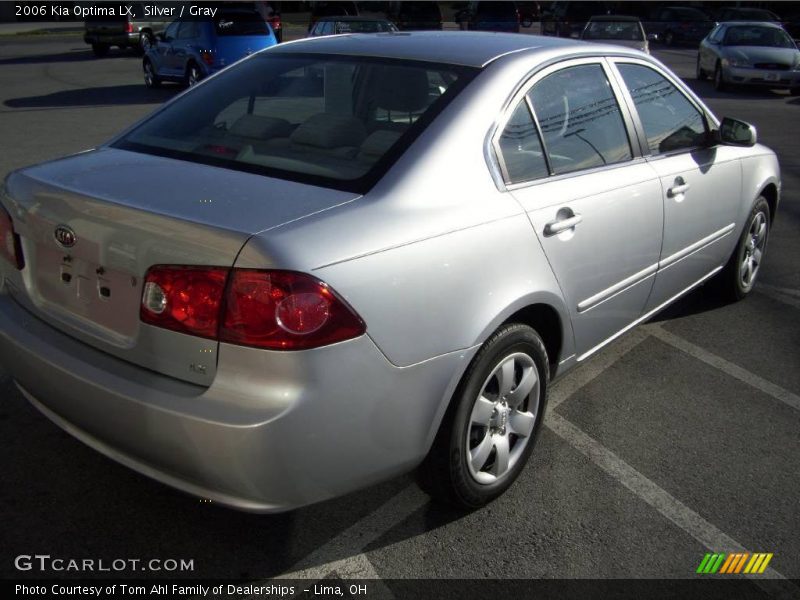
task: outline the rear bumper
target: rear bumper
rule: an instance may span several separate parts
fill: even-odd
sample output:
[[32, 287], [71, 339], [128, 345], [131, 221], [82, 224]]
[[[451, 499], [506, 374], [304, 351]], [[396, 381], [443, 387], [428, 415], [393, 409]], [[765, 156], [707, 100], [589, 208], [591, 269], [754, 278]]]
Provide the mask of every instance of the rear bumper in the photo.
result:
[[124, 32], [112, 34], [94, 33], [86, 32], [83, 39], [86, 44], [103, 44], [111, 46], [135, 46], [139, 44], [139, 32], [129, 33]]
[[749, 68], [732, 67], [728, 67], [724, 73], [726, 81], [739, 85], [753, 85], [771, 88], [792, 87], [800, 87], [800, 71], [784, 70], [773, 70]]
[[32, 404], [63, 429], [103, 454], [147, 476], [184, 491], [238, 509], [259, 512], [280, 512], [338, 496], [412, 469], [426, 454], [453, 388], [473, 352], [452, 353], [404, 369], [390, 365], [368, 336], [324, 348], [301, 352], [270, 352], [225, 345], [220, 348], [217, 376], [209, 389], [178, 381], [104, 354], [58, 331], [25, 310], [7, 294], [0, 294], [0, 361]]

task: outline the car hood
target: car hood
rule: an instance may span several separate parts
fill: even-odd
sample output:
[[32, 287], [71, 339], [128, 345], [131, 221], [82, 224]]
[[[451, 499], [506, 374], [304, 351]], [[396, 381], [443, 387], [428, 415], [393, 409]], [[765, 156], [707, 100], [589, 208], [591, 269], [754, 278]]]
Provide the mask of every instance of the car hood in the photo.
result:
[[773, 48], [750, 46], [726, 46], [723, 50], [723, 54], [726, 58], [754, 62], [780, 63], [787, 64], [795, 64], [800, 54], [799, 50], [788, 48]]

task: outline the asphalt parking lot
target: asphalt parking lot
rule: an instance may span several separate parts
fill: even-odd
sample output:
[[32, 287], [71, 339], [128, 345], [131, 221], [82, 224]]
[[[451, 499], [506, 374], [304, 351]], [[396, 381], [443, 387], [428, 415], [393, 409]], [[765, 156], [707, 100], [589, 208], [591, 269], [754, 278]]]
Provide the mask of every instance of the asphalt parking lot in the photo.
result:
[[[705, 552], [773, 552], [769, 570], [756, 583], [787, 598], [800, 593], [787, 579], [800, 579], [800, 201], [800, 98], [769, 91], [715, 92], [710, 83], [694, 81], [694, 49], [669, 49], [654, 53], [696, 90], [718, 116], [729, 115], [756, 124], [760, 139], [779, 153], [785, 189], [757, 292], [740, 304], [724, 305], [702, 288], [620, 340], [557, 383], [552, 390], [548, 420], [529, 465], [511, 491], [487, 507], [468, 515], [431, 504], [409, 476], [290, 514], [265, 516], [236, 513], [173, 491], [104, 458], [57, 428], [27, 403], [5, 375], [0, 375], [0, 508], [0, 578], [42, 577], [42, 573], [17, 571], [14, 556], [37, 553], [65, 557], [146, 557], [194, 559], [194, 570], [185, 577], [266, 579], [278, 576], [401, 578], [692, 578]], [[136, 56], [118, 52], [98, 61], [77, 36], [0, 37], [0, 177], [19, 167], [88, 148], [103, 141], [174, 96], [180, 87], [145, 90]], [[175, 575], [153, 572], [119, 574], [157, 578]]]

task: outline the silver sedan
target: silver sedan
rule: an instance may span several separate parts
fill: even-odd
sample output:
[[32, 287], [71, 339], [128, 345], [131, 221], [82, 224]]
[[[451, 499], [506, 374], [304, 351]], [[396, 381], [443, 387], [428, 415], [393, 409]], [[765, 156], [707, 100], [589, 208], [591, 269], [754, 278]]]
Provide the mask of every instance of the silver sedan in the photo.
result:
[[789, 89], [792, 95], [800, 95], [800, 51], [793, 40], [779, 24], [764, 22], [724, 22], [717, 25], [701, 43], [698, 53], [696, 68], [696, 78], [702, 80], [712, 76], [715, 89], [722, 90], [731, 85], [759, 86], [765, 88]]
[[545, 37], [468, 31], [335, 36], [275, 46], [205, 80], [111, 141], [87, 152], [16, 171], [5, 182], [0, 213], [0, 359], [26, 398], [48, 418], [97, 451], [161, 482], [231, 507], [265, 512], [286, 510], [340, 495], [419, 467], [420, 483], [435, 496], [468, 507], [481, 506], [506, 490], [523, 470], [540, 431], [550, 383], [690, 290], [711, 281], [732, 300], [749, 295], [760, 271], [782, 187], [775, 153], [757, 143], [754, 127], [733, 119], [720, 120], [662, 63], [634, 49]]

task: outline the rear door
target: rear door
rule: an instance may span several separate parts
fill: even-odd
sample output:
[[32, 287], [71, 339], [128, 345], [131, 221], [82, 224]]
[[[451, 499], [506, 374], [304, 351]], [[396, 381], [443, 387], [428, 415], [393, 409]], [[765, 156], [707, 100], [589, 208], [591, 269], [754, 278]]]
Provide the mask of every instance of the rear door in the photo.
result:
[[719, 145], [709, 146], [709, 123], [704, 112], [665, 71], [652, 64], [631, 59], [618, 59], [614, 63], [631, 105], [635, 107], [634, 118], [640, 131], [647, 161], [660, 180], [664, 214], [664, 238], [656, 281], [647, 309], [654, 309], [711, 273], [726, 261], [734, 235], [737, 210], [741, 203], [741, 166], [736, 149]]
[[541, 245], [559, 282], [571, 314], [579, 361], [610, 338], [636, 320], [642, 313], [651, 290], [661, 247], [662, 209], [659, 180], [639, 154], [638, 142], [630, 137], [631, 121], [619, 99], [606, 62], [600, 58], [575, 60], [545, 69], [535, 76], [528, 91], [522, 96], [495, 143], [503, 164], [504, 177], [510, 190], [526, 210]]

